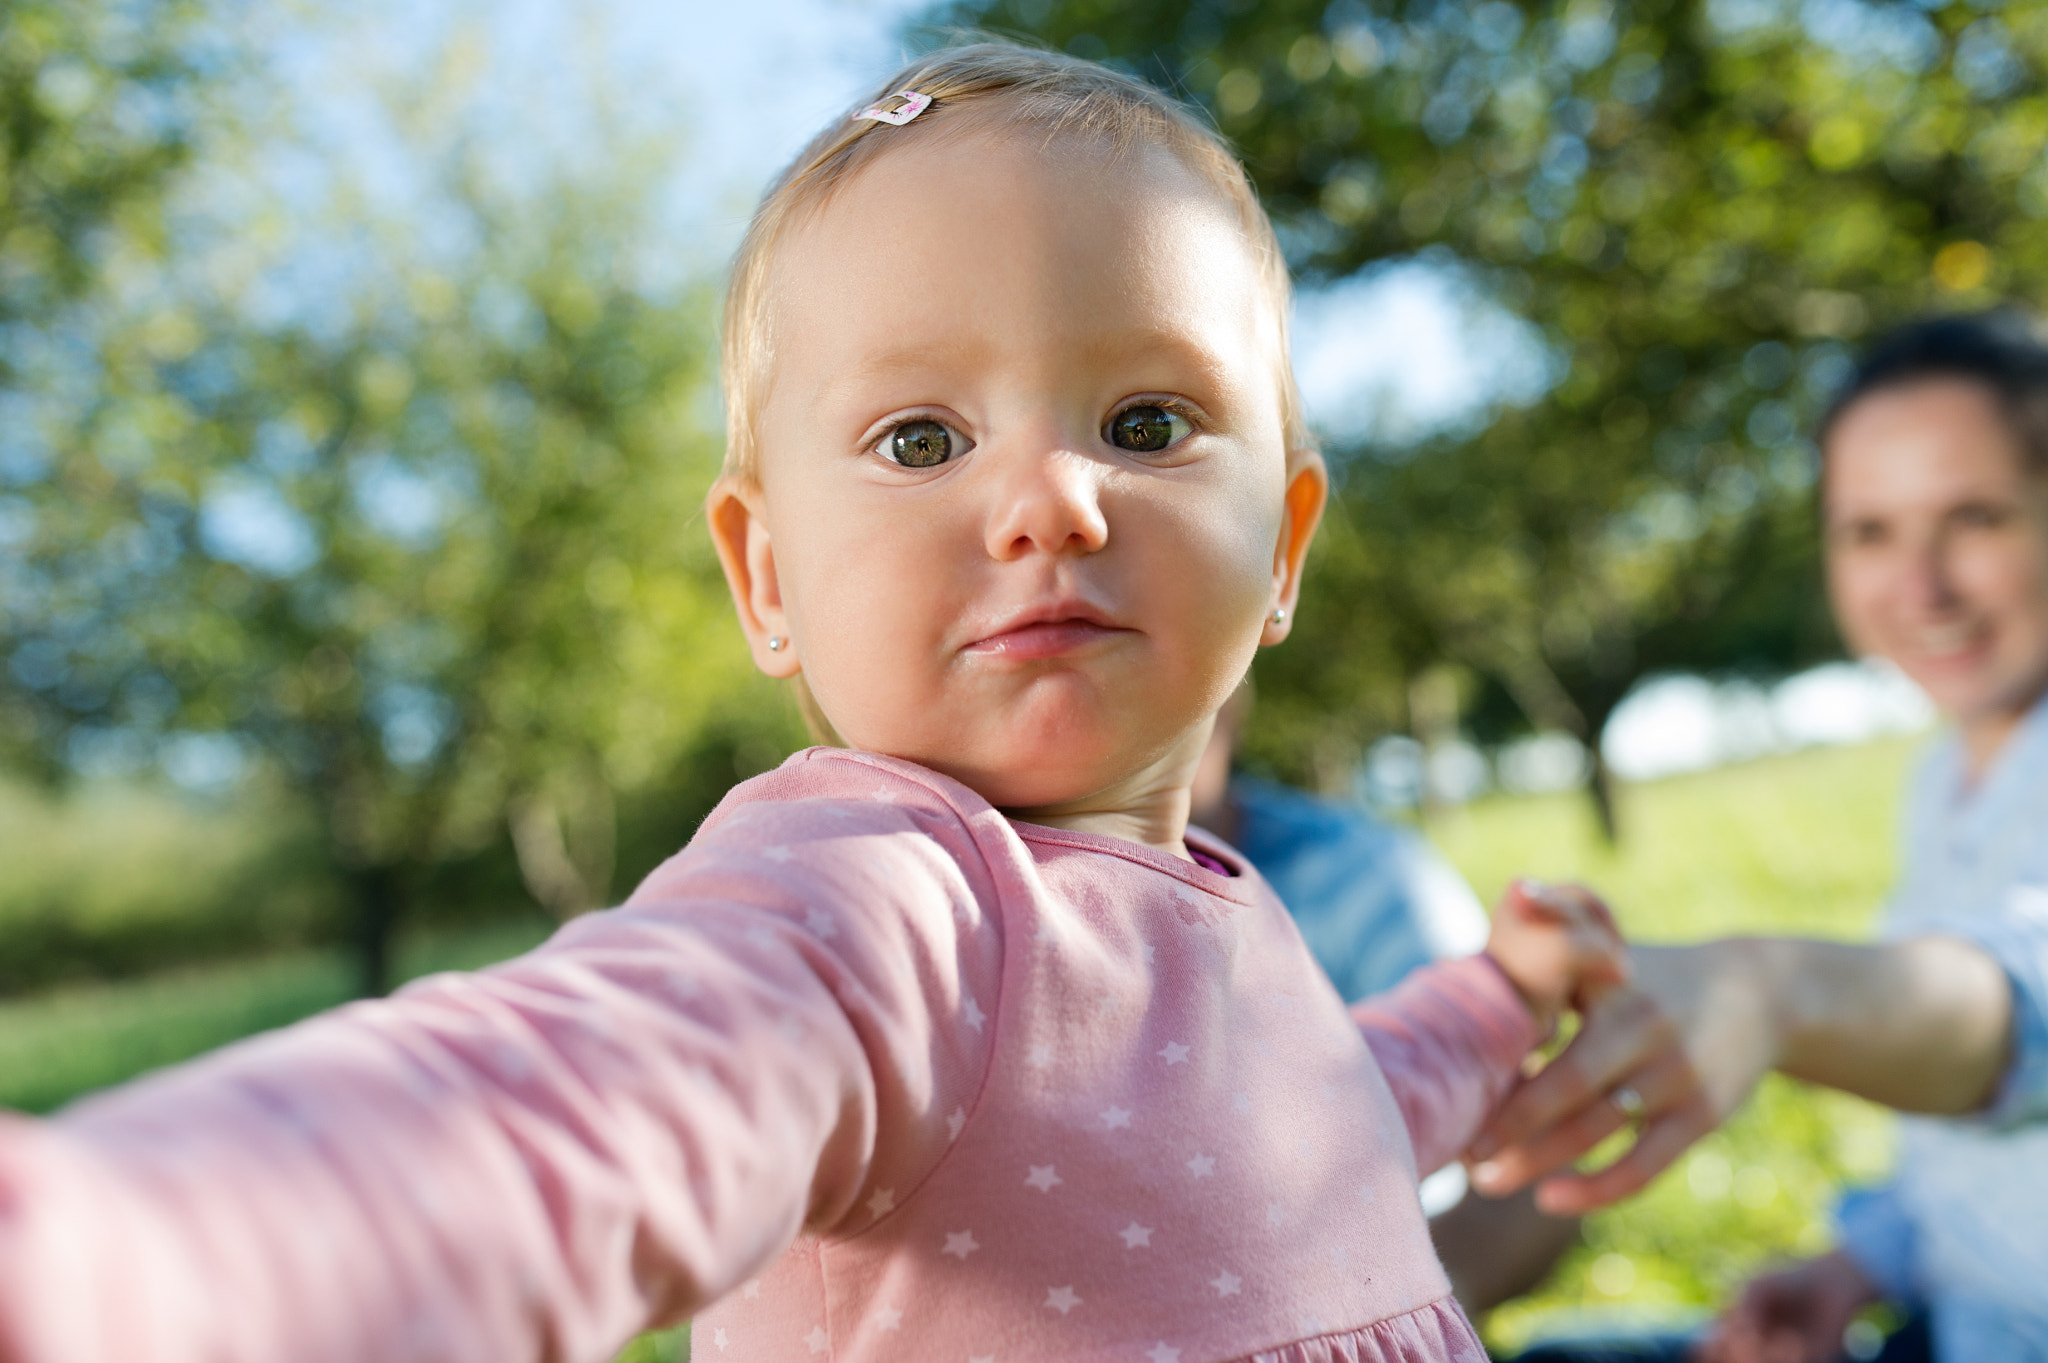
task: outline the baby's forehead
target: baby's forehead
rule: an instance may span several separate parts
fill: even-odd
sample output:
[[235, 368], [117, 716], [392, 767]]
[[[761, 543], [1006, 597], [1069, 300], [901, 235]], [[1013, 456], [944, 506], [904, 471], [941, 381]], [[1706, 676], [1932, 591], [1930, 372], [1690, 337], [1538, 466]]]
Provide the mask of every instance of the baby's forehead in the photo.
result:
[[991, 309], [1031, 311], [1082, 290], [1104, 326], [1149, 306], [1152, 326], [1170, 328], [1184, 311], [1195, 324], [1234, 294], [1255, 308], [1279, 305], [1236, 203], [1174, 149], [1157, 140], [1114, 141], [1096, 133], [983, 120], [936, 128], [917, 140], [892, 138], [913, 128], [880, 130], [882, 146], [791, 222], [764, 280], [771, 325], [787, 341], [848, 307], [873, 307], [906, 332], [969, 321], [1001, 326]]

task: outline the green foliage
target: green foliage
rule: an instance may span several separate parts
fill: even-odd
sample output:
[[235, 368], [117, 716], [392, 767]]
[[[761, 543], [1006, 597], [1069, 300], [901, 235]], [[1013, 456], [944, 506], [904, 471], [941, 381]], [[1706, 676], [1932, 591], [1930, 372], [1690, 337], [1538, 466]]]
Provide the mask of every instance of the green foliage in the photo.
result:
[[1559, 374], [1549, 394], [1484, 426], [1409, 449], [1335, 449], [1343, 489], [1293, 648], [1261, 664], [1269, 704], [1299, 711], [1267, 758], [1304, 775], [1319, 765], [1307, 746], [1366, 735], [1402, 713], [1404, 683], [1428, 664], [1455, 661], [1489, 681], [1481, 710], [1592, 738], [1635, 680], [1657, 670], [1777, 672], [1822, 657], [1835, 646], [1822, 609], [1811, 530], [1812, 454], [1803, 439], [1853, 340], [1912, 311], [2035, 296], [2048, 243], [2036, 220], [2048, 207], [2047, 3], [2015, 0], [1991, 15], [1963, 5], [1731, 3], [1706, 0], [1196, 0], [956, 0], [932, 17], [1027, 34], [1082, 55], [1107, 58], [1202, 102], [1243, 152], [1300, 278], [1312, 286], [1414, 252], [1471, 276], [1542, 330]]
[[[0, 324], [46, 324], [95, 285], [115, 237], [131, 249], [160, 247], [161, 201], [167, 180], [190, 156], [194, 124], [202, 113], [208, 66], [222, 55], [207, 46], [203, 6], [181, 0], [118, 4], [62, 0], [12, 0], [0, 13]], [[19, 351], [0, 346], [0, 391], [18, 374]]]
[[[685, 789], [686, 807], [635, 825], [671, 851], [706, 806], [687, 762], [715, 752], [721, 788], [741, 750], [758, 770], [796, 737], [793, 712], [767, 696], [741, 649], [696, 510], [719, 457], [710, 411], [712, 302], [704, 288], [651, 286], [641, 259], [661, 237], [645, 188], [666, 153], [595, 124], [576, 164], [531, 157], [508, 179], [449, 78], [386, 109], [424, 188], [407, 198], [331, 178], [313, 193], [265, 181], [276, 156], [310, 150], [276, 92], [224, 61], [195, 72], [179, 117], [112, 121], [134, 144], [116, 215], [161, 251], [91, 247], [111, 171], [36, 181], [37, 192], [0, 201], [0, 240], [43, 240], [105, 267], [73, 270], [78, 306], [62, 315], [48, 292], [21, 294], [25, 327], [66, 341], [33, 384], [10, 394], [24, 456], [0, 502], [1, 721], [16, 760], [51, 774], [144, 762], [167, 745], [206, 743], [217, 765], [245, 757], [311, 808], [328, 863], [351, 884], [368, 988], [379, 985], [390, 928], [440, 869], [504, 848], [537, 901], [564, 917], [610, 896], [621, 849], [620, 803]], [[145, 81], [119, 42], [89, 42], [114, 21], [66, 25], [27, 12], [2, 49], [34, 56], [0, 68], [0, 108], [42, 109], [53, 91]], [[98, 123], [34, 125], [47, 158], [87, 154]]]

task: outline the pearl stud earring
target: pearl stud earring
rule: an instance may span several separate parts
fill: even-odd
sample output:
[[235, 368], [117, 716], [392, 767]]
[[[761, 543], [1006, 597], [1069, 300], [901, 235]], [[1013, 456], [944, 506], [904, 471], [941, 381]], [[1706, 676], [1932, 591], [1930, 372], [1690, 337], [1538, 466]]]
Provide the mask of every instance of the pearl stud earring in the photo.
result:
[[772, 652], [780, 652], [784, 648], [786, 641], [782, 636], [770, 636], [767, 641], [767, 647]]
[[1276, 626], [1284, 623], [1288, 615], [1286, 608], [1281, 606], [1276, 606], [1269, 616], [1269, 623]]

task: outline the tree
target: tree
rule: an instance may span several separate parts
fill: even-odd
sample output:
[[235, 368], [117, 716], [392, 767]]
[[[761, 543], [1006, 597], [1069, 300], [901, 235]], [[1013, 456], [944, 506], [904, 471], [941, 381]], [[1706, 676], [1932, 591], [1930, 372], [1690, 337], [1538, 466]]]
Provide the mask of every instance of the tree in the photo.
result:
[[[458, 119], [431, 129], [414, 120], [428, 192], [396, 204], [332, 183], [317, 230], [368, 263], [342, 283], [279, 297], [277, 260], [248, 260], [218, 221], [186, 222], [172, 268], [137, 271], [96, 316], [82, 399], [49, 416], [46, 463], [19, 491], [21, 597], [4, 620], [32, 743], [54, 769], [120, 744], [143, 750], [168, 736], [258, 758], [315, 805], [335, 867], [351, 884], [365, 991], [388, 982], [391, 933], [430, 867], [508, 833], [529, 888], [559, 916], [597, 906], [611, 889], [618, 795], [658, 783], [711, 725], [781, 734], [784, 710], [763, 706], [696, 513], [718, 453], [708, 420], [712, 305], [703, 287], [653, 288], [635, 276], [635, 249], [659, 232], [644, 185], [661, 148], [614, 141], [590, 168], [526, 164], [508, 181]], [[214, 180], [248, 163], [213, 159]]]
[[112, 261], [160, 252], [165, 195], [192, 154], [195, 129], [208, 117], [227, 55], [212, 44], [200, 7], [177, 0], [124, 6], [20, 0], [0, 11], [0, 650], [11, 665], [0, 673], [0, 756], [31, 764], [49, 749], [36, 741], [38, 714], [28, 695], [54, 679], [44, 650], [27, 648], [23, 619], [50, 614], [49, 584], [14, 553], [36, 534], [33, 507], [15, 490], [41, 480], [51, 462], [50, 439], [59, 420], [41, 397], [69, 369], [66, 352], [91, 348], [92, 307]]
[[[1301, 280], [1311, 287], [1387, 258], [1440, 249], [1543, 331], [1561, 376], [1547, 395], [1471, 434], [1410, 449], [1340, 448], [1337, 524], [1384, 553], [1325, 556], [1321, 609], [1338, 630], [1305, 630], [1339, 672], [1357, 647], [1404, 652], [1407, 669], [1449, 658], [1475, 669], [1516, 700], [1527, 722], [1596, 741], [1616, 703], [1644, 674], [1663, 669], [1779, 671], [1835, 648], [1821, 609], [1811, 530], [1814, 457], [1803, 437], [1857, 337], [1921, 309], [1977, 306], [2037, 291], [2048, 206], [2048, 104], [2040, 77], [2048, 50], [2048, 4], [2016, 0], [1991, 16], [1961, 5], [1630, 0], [1448, 0], [1166, 4], [1158, 0], [972, 0], [940, 10], [943, 20], [1027, 33], [1081, 54], [1108, 58], [1203, 103], [1243, 151]], [[1326, 665], [1291, 660], [1285, 685]], [[1611, 824], [1604, 770], [1593, 787]]]

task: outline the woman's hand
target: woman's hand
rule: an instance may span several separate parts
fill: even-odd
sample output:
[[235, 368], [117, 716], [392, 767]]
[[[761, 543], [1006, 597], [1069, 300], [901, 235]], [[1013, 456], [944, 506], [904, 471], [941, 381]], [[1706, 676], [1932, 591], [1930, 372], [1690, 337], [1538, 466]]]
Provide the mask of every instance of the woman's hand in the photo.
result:
[[1636, 947], [1632, 984], [1593, 1002], [1580, 1033], [1562, 1055], [1515, 1091], [1468, 1152], [1476, 1188], [1501, 1196], [1570, 1164], [1624, 1125], [1641, 1124], [1635, 1146], [1606, 1169], [1544, 1178], [1537, 1205], [1552, 1215], [1582, 1214], [1639, 1190], [1694, 1141], [1726, 1120], [1770, 1068], [1906, 1111], [1954, 1115], [1980, 1110], [1992, 1100], [2014, 1052], [2011, 984], [1999, 961], [1971, 942], [1935, 935], [1867, 946], [1794, 938], [1733, 938], [1685, 947]]
[[1735, 1110], [1779, 1057], [1779, 1034], [1763, 954], [1753, 941], [1735, 939], [1684, 947], [1635, 947], [1631, 982], [1592, 1002], [1570, 1047], [1511, 1095], [1469, 1151], [1474, 1184], [1484, 1195], [1501, 1196], [1568, 1165], [1622, 1127], [1639, 1122], [1638, 1140], [1626, 1154], [1602, 1170], [1545, 1177], [1537, 1191], [1538, 1207], [1552, 1215], [1579, 1215], [1638, 1191], [1700, 1137], [1715, 1128]]
[[1845, 1331], [1858, 1310], [1879, 1296], [1877, 1287], [1848, 1256], [1839, 1251], [1752, 1280], [1693, 1354], [1694, 1363], [1831, 1363], [1842, 1356]]

